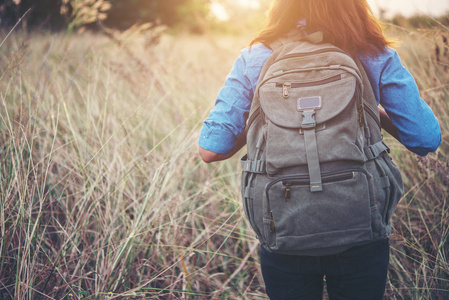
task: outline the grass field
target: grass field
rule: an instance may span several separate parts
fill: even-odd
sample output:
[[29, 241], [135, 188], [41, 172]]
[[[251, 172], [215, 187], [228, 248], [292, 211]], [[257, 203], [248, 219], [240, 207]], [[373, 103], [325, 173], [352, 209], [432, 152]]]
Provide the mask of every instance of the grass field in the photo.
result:
[[[197, 141], [200, 129], [233, 62], [251, 37], [166, 35], [156, 44], [143, 35], [125, 38], [121, 44], [102, 35], [28, 34], [17, 32], [0, 44], [0, 206], [0, 299], [266, 299], [258, 262], [258, 243], [244, 218], [240, 203], [238, 155], [228, 161], [206, 165], [197, 156]], [[449, 146], [448, 142], [449, 110], [449, 53], [442, 36], [449, 36], [449, 30], [444, 28], [417, 32], [392, 27], [389, 34], [404, 40], [398, 50], [403, 62], [416, 78], [423, 99], [430, 104], [439, 119], [443, 134], [443, 144], [437, 152], [424, 158], [412, 154], [390, 137], [385, 138], [392, 149], [392, 155], [403, 173], [406, 192], [394, 216], [389, 276], [386, 293], [387, 299], [449, 299]], [[436, 45], [441, 51], [437, 60]]]

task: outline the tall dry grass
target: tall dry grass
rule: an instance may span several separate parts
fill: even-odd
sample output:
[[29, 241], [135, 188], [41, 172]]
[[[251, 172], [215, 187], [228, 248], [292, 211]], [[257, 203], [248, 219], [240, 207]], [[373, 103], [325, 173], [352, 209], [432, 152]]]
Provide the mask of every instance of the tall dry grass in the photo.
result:
[[[264, 299], [263, 283], [258, 266], [258, 243], [242, 216], [239, 192], [239, 169], [237, 157], [225, 162], [208, 165], [202, 163], [196, 153], [199, 130], [240, 48], [245, 47], [249, 37], [220, 37], [164, 36], [158, 45], [148, 45], [143, 37], [136, 37], [119, 45], [105, 37], [87, 34], [75, 36], [37, 34], [14, 34], [0, 47], [0, 177], [0, 232], [0, 299]], [[390, 138], [394, 158], [403, 172], [407, 191], [395, 214], [387, 299], [447, 299], [449, 292], [448, 240], [449, 230], [448, 178], [449, 174], [447, 133], [449, 118], [448, 57], [435, 58], [435, 43], [444, 49], [440, 34], [449, 35], [449, 29], [441, 32], [410, 33], [399, 30], [392, 32], [406, 39], [399, 51], [404, 62], [416, 77], [424, 98], [439, 117], [445, 140], [437, 153], [424, 158], [416, 157]]]
[[[387, 289], [388, 299], [449, 299], [449, 293], [449, 138], [448, 134], [449, 122], [449, 47], [447, 40], [449, 36], [449, 28], [443, 28], [416, 32], [396, 27], [390, 29], [391, 34], [399, 37], [402, 41], [398, 51], [404, 64], [414, 76], [420, 90], [421, 96], [432, 108], [440, 122], [443, 138], [442, 144], [436, 153], [430, 154], [424, 158], [413, 154], [397, 143], [390, 142], [394, 145], [393, 157], [402, 171], [406, 190], [393, 218], [393, 228], [389, 278]], [[437, 57], [437, 51], [442, 53]]]
[[0, 298], [34, 299], [46, 295], [54, 299], [85, 297], [100, 299], [107, 297], [156, 296], [163, 298], [195, 297], [201, 295], [237, 298], [244, 295], [262, 294], [262, 285], [255, 260], [257, 244], [244, 223], [239, 209], [237, 163], [206, 167], [200, 161], [196, 153], [198, 132], [218, 88], [231, 65], [236, 52], [229, 53], [229, 42], [239, 49], [234, 41], [208, 42], [201, 38], [165, 37], [157, 47], [145, 48], [145, 40], [127, 41], [133, 57], [110, 40], [100, 36], [20, 35], [8, 40], [2, 47], [1, 110], [1, 238]]

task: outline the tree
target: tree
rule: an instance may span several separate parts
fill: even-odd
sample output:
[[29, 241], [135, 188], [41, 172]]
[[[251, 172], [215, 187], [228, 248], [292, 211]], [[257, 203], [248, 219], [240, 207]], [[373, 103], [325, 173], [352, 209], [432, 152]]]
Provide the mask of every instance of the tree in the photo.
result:
[[209, 13], [210, 0], [4, 0], [0, 7], [0, 27], [12, 27], [29, 8], [30, 10], [22, 25], [28, 29], [43, 28], [58, 30], [72, 29], [89, 24], [94, 24], [99, 20], [103, 21], [109, 27], [121, 29], [126, 29], [137, 23], [158, 22], [168, 26], [182, 26], [194, 31], [200, 32], [204, 29]]
[[5, 27], [11, 27], [29, 10], [30, 10], [24, 19], [22, 26], [26, 28], [40, 28], [44, 27], [53, 30], [58, 30], [64, 28], [67, 24], [66, 18], [60, 13], [62, 4], [62, 0], [4, 0], [3, 4], [0, 5], [0, 26]]

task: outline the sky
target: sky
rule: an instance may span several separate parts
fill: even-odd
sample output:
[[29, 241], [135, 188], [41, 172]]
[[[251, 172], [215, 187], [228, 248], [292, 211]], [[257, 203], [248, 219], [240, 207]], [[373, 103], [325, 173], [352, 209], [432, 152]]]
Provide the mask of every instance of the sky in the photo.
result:
[[[397, 14], [400, 14], [404, 16], [410, 16], [416, 14], [425, 14], [433, 16], [438, 16], [449, 12], [449, 0], [367, 0], [371, 6], [375, 14], [379, 16], [379, 10], [384, 9], [386, 14], [385, 17], [391, 17]], [[224, 8], [224, 7], [219, 4], [219, 1], [212, 1], [212, 11], [218, 18], [227, 19], [227, 13]], [[259, 0], [233, 0], [243, 7], [252, 8], [250, 7], [257, 8], [259, 5]]]

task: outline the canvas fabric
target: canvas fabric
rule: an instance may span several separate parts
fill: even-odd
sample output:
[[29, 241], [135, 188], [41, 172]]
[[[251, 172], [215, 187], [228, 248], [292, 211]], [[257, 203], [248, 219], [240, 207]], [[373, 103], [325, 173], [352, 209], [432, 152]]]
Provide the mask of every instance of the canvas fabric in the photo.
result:
[[327, 249], [327, 255], [342, 248], [387, 238], [391, 232], [391, 217], [403, 192], [401, 173], [388, 154], [389, 150], [383, 141], [376, 101], [368, 79], [360, 62], [333, 45], [321, 42], [323, 35], [319, 32], [306, 37], [290, 35], [272, 45], [273, 53], [266, 62], [261, 72], [249, 114], [247, 132], [247, 154], [242, 159], [242, 192], [245, 215], [261, 244], [270, 252], [299, 255]]

